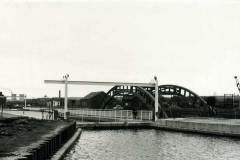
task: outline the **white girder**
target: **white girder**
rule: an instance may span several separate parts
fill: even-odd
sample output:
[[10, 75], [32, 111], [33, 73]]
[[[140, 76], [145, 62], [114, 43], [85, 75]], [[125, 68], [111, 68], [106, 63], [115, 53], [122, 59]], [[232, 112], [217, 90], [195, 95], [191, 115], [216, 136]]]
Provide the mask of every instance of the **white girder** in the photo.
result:
[[[150, 87], [155, 87], [155, 83], [138, 83], [122, 82], [107, 82], [91, 81], [67, 81], [68, 84], [73, 85], [96, 85], [113, 86], [120, 85], [129, 86], [133, 86]], [[44, 83], [59, 84], [65, 84], [65, 80], [44, 80]]]

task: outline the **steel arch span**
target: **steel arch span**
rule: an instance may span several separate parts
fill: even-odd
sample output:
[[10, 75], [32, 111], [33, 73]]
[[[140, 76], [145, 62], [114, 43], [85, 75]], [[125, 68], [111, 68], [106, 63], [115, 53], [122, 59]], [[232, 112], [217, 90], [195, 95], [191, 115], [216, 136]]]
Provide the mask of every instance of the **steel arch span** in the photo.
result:
[[[137, 98], [143, 105], [144, 103], [144, 107], [149, 110], [152, 110], [154, 114], [155, 108], [154, 106], [155, 102], [154, 95], [147, 91], [142, 87], [134, 86], [115, 86], [109, 90], [106, 97], [103, 101], [102, 106], [103, 109], [107, 108], [108, 104], [115, 98], [113, 97], [119, 96], [123, 97], [127, 96], [131, 96]], [[167, 116], [167, 115], [163, 109], [162, 110], [161, 106], [159, 102], [159, 113], [160, 117], [162, 117], [166, 118]]]
[[[158, 90], [159, 96], [159, 101], [162, 106], [168, 114], [170, 116], [172, 109], [169, 105], [173, 105], [173, 103], [177, 104], [179, 106], [178, 107], [182, 105], [182, 107], [177, 109], [175, 106], [175, 111], [178, 110], [184, 112], [188, 112], [200, 116], [210, 116], [214, 115], [215, 111], [212, 107], [208, 105], [206, 101], [197, 94], [189, 89], [186, 88], [178, 85], [165, 84], [167, 85], [161, 85], [158, 87], [159, 91]], [[164, 105], [164, 96], [174, 96], [168, 99], [171, 99], [170, 104], [168, 104], [168, 108], [166, 107], [166, 101]], [[150, 87], [145, 87], [145, 89], [153, 95], [155, 91], [154, 88]], [[169, 103], [169, 100], [168, 101], [167, 103]]]
[[[184, 87], [176, 85], [172, 85], [169, 84], [165, 85], [161, 85], [157, 88], [159, 88], [159, 117], [177, 117], [182, 116], [185, 114], [189, 114], [200, 116], [210, 116], [214, 114], [214, 111], [212, 107], [208, 105], [206, 101], [194, 92]], [[103, 100], [102, 108], [106, 108], [109, 103], [112, 99], [113, 100], [115, 96], [123, 96], [121, 97], [130, 96], [134, 96], [145, 105], [145, 108], [154, 112], [154, 108], [155, 98], [154, 100], [155, 88], [153, 87], [147, 87], [125, 86], [114, 86], [114, 87], [110, 89], [107, 93], [108, 96]], [[166, 96], [170, 96], [172, 97], [165, 98], [163, 97]], [[173, 112], [177, 113], [177, 115], [174, 115]]]

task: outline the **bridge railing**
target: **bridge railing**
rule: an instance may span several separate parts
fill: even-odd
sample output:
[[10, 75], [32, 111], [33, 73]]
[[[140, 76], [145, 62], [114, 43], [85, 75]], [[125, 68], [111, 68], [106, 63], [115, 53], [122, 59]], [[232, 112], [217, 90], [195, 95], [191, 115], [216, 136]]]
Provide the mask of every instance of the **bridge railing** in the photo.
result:
[[[104, 119], [107, 120], [119, 120], [117, 121], [126, 120], [144, 120], [151, 121], [152, 119], [152, 111], [144, 110], [139, 110], [134, 114], [132, 110], [122, 110], [104, 109], [69, 109], [70, 118], [77, 118], [81, 119], [88, 117], [88, 118], [91, 117], [96, 119], [100, 121]], [[63, 114], [63, 109], [58, 109], [59, 112], [62, 116]]]

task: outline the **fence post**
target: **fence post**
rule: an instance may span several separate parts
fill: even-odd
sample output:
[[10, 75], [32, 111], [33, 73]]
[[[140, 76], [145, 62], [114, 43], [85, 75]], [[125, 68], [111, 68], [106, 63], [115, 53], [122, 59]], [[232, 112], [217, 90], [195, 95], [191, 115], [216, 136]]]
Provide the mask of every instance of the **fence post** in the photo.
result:
[[128, 109], [127, 111], [127, 121], [128, 119]]
[[101, 112], [102, 112], [101, 110], [99, 115], [98, 113], [99, 122], [100, 122]]
[[121, 121], [122, 119], [122, 111], [121, 109], [120, 116]]
[[44, 118], [44, 112], [42, 110], [42, 121]]
[[140, 112], [140, 120], [142, 120], [142, 109]]

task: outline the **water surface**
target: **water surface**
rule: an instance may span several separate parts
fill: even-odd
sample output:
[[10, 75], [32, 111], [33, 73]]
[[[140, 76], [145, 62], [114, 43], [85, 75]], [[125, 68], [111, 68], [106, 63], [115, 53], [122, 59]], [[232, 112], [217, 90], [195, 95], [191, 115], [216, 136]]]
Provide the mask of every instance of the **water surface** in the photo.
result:
[[235, 160], [240, 159], [240, 140], [228, 138], [220, 137], [205, 136], [196, 134], [188, 134], [176, 132], [171, 132], [156, 130], [96, 130], [98, 131], [91, 130], [83, 131], [80, 138], [70, 152], [65, 156], [64, 160], [76, 160], [80, 159], [87, 160], [158, 160], [156, 159], [163, 160]]

